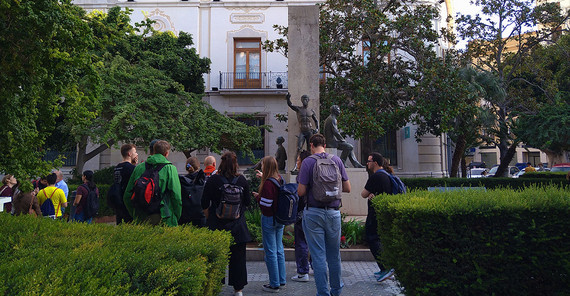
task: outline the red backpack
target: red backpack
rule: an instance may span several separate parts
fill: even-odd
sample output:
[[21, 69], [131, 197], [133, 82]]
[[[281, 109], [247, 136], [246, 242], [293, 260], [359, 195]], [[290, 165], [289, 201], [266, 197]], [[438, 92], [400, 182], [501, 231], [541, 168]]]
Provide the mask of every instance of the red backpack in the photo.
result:
[[135, 181], [131, 198], [131, 202], [136, 209], [143, 211], [149, 215], [153, 214], [160, 213], [162, 197], [161, 194], [161, 190], [159, 186], [159, 171], [167, 164], [165, 163], [154, 166], [147, 162], [145, 165], [145, 172]]

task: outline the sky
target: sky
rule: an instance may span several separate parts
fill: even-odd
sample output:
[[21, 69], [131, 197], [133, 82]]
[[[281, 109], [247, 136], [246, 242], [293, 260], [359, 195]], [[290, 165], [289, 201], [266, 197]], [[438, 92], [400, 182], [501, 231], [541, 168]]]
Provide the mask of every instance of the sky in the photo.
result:
[[[479, 13], [480, 13], [480, 10], [478, 6], [470, 4], [470, 0], [457, 0], [459, 1], [454, 1], [454, 7], [455, 13], [460, 13], [466, 15], [470, 14], [470, 15], [474, 16]], [[461, 40], [461, 38], [456, 46], [457, 49], [465, 49], [467, 45], [467, 40]], [[453, 16], [456, 17], [456, 15]]]

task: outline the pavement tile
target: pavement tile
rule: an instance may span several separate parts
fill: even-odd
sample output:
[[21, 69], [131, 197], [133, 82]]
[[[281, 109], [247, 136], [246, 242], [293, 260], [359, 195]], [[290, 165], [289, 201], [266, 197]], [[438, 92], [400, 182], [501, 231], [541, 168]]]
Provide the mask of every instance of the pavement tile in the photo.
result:
[[[398, 282], [391, 278], [381, 283], [377, 283], [373, 273], [378, 270], [375, 262], [361, 261], [342, 261], [343, 281], [345, 285], [342, 291], [342, 295], [375, 296], [381, 296], [404, 295]], [[244, 296], [251, 295], [271, 295], [275, 293], [264, 292], [261, 287], [269, 281], [266, 267], [264, 261], [251, 261], [247, 262], [248, 278], [248, 284], [243, 291]], [[300, 295], [307, 296], [316, 295], [316, 289], [313, 276], [310, 276], [310, 282], [296, 282], [289, 279], [296, 274], [296, 266], [294, 261], [286, 261], [287, 283], [286, 288], [275, 295]], [[233, 287], [224, 284], [220, 296], [233, 295]]]

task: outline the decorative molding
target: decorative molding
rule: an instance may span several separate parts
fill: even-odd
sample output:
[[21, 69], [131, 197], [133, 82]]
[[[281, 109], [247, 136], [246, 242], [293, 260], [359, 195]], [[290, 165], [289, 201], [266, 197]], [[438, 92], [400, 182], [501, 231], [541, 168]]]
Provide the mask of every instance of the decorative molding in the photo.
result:
[[230, 22], [233, 23], [264, 23], [265, 19], [265, 15], [263, 14], [231, 14], [230, 17]]
[[157, 8], [156, 9], [149, 13], [144, 13], [145, 19], [150, 19], [155, 21], [156, 22], [152, 25], [155, 30], [163, 32], [167, 31], [171, 31], [176, 35], [178, 35], [174, 25], [169, 15], [165, 14], [164, 11], [161, 10]]
[[240, 10], [246, 13], [250, 13], [251, 11], [258, 10], [266, 10], [270, 7], [266, 6], [268, 7], [224, 7], [228, 10]]

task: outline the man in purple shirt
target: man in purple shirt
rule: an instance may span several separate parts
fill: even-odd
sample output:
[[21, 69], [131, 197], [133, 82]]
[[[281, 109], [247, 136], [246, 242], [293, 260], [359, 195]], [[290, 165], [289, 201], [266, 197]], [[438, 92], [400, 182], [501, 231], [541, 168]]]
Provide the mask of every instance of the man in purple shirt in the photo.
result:
[[[313, 170], [317, 160], [312, 157], [307, 157], [302, 163], [298, 178], [298, 195], [307, 197], [307, 208], [304, 212], [303, 221], [303, 227], [313, 262], [314, 274], [317, 291], [317, 296], [326, 295], [340, 295], [343, 285], [341, 275], [340, 240], [341, 234], [341, 216], [339, 208], [341, 203], [340, 198], [327, 203], [317, 201], [313, 195], [314, 182], [313, 179]], [[311, 152], [314, 156], [323, 159], [329, 155], [325, 152], [325, 137], [321, 134], [315, 134], [309, 140]], [[342, 185], [342, 192], [350, 192], [351, 187], [343, 163], [339, 157], [333, 155], [332, 159], [338, 168], [341, 175]], [[329, 270], [330, 282], [330, 290], [327, 275], [327, 265]]]

